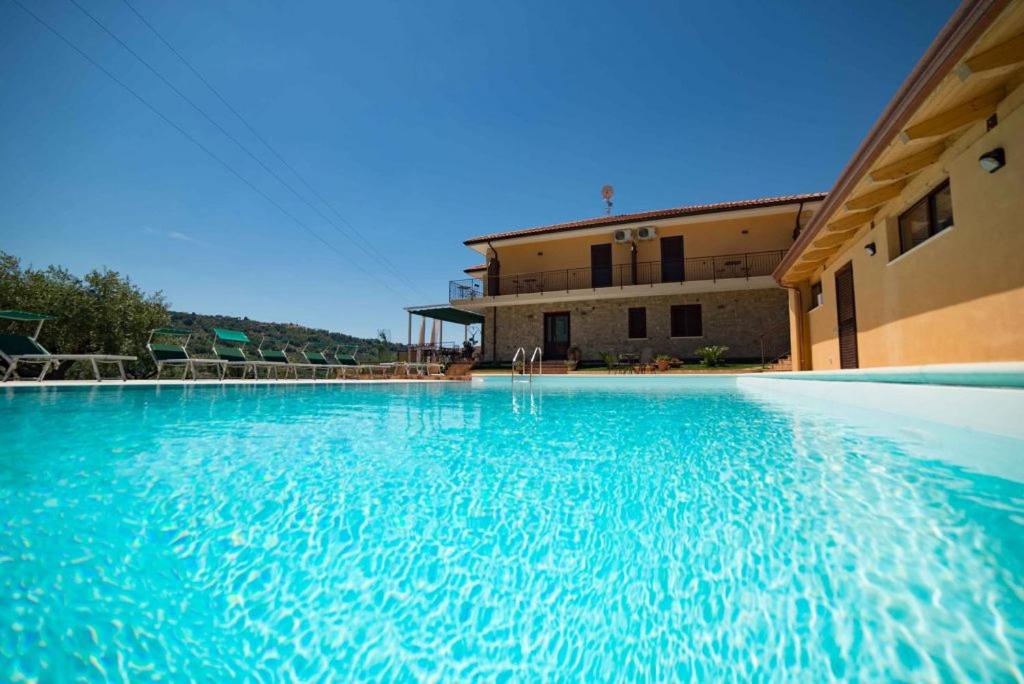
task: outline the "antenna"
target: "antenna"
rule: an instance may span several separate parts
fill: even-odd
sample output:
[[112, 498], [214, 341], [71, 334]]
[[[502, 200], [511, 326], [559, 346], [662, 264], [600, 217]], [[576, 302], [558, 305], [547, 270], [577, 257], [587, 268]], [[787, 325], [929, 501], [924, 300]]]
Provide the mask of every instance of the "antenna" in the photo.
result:
[[601, 194], [606, 204], [606, 214], [610, 216], [613, 205], [614, 189], [612, 185], [607, 184], [602, 187]]

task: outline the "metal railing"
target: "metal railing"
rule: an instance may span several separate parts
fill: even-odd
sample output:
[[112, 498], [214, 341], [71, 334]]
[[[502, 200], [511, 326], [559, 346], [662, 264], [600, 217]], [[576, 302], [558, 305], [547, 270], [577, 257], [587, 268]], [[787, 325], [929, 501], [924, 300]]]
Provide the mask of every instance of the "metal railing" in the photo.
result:
[[514, 384], [515, 379], [517, 362], [521, 362], [522, 369], [521, 374], [526, 374], [526, 366], [527, 362], [526, 357], [526, 351], [524, 347], [519, 347], [513, 356], [511, 370], [511, 379]]
[[534, 372], [534, 363], [537, 362], [538, 366], [538, 374], [543, 375], [543, 349], [539, 346], [534, 349], [529, 362], [529, 371], [531, 383]]
[[785, 254], [783, 250], [689, 258], [681, 261], [661, 261], [618, 264], [609, 267], [597, 268], [586, 267], [501, 275], [496, 277], [484, 276], [483, 280], [473, 278], [449, 281], [449, 300], [453, 302], [471, 300], [494, 295], [514, 295], [641, 285], [694, 281], [716, 281], [728, 279], [744, 279], [771, 275]]
[[790, 354], [791, 350], [789, 335], [789, 321], [787, 320], [768, 328], [760, 333], [757, 339], [760, 351], [762, 369], [765, 369]]

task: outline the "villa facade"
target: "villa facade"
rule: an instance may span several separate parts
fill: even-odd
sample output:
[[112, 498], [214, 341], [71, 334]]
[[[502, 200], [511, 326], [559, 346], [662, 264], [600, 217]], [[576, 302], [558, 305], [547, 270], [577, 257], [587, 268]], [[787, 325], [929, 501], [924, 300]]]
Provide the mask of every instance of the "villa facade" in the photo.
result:
[[788, 288], [794, 369], [807, 370], [1024, 360], [1024, 85], [1024, 2], [965, 2], [942, 30], [870, 132], [821, 207], [775, 272], [778, 283]]
[[602, 353], [647, 355], [665, 354], [684, 359], [693, 359], [697, 348], [709, 345], [727, 345], [730, 360], [751, 360], [784, 356], [789, 350], [786, 291], [771, 278], [801, 227], [810, 220], [825, 195], [819, 193], [686, 207], [633, 214], [613, 215], [575, 222], [483, 235], [464, 242], [487, 261], [466, 270], [468, 278], [450, 282], [450, 305], [483, 315], [481, 348], [484, 362], [509, 363], [520, 346], [530, 353], [539, 346], [546, 360], [563, 360], [574, 346], [584, 361], [597, 361]]

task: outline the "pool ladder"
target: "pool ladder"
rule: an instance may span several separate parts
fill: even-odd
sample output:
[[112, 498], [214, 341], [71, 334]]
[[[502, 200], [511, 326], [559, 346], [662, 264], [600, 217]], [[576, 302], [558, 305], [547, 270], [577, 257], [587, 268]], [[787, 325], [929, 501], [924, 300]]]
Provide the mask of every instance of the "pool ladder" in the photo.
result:
[[533, 351], [528, 362], [526, 356], [526, 351], [524, 347], [519, 347], [515, 353], [512, 361], [511, 376], [512, 382], [515, 382], [517, 363], [520, 364], [520, 375], [528, 375], [528, 381], [532, 383], [532, 379], [534, 374], [534, 364], [537, 364], [538, 374], [543, 375], [543, 350], [538, 346]]

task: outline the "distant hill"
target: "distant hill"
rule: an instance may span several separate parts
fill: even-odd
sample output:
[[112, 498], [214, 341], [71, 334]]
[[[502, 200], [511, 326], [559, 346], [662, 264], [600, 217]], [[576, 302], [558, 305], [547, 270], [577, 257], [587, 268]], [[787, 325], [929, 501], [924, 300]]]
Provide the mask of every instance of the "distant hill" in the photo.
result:
[[[256, 321], [238, 317], [170, 311], [171, 325], [196, 331], [188, 348], [202, 352], [210, 350], [212, 346], [212, 329], [216, 327], [244, 331], [256, 346], [265, 337], [265, 347], [280, 349], [287, 343], [296, 348], [300, 348], [308, 343], [311, 350], [333, 349], [339, 345], [345, 350], [359, 349], [357, 355], [360, 360], [379, 360], [382, 349], [380, 341], [376, 339], [360, 338], [342, 333], [312, 328], [290, 323], [277, 323]], [[389, 343], [386, 350], [391, 353], [406, 348], [403, 344]], [[392, 356], [389, 352], [383, 356]]]

